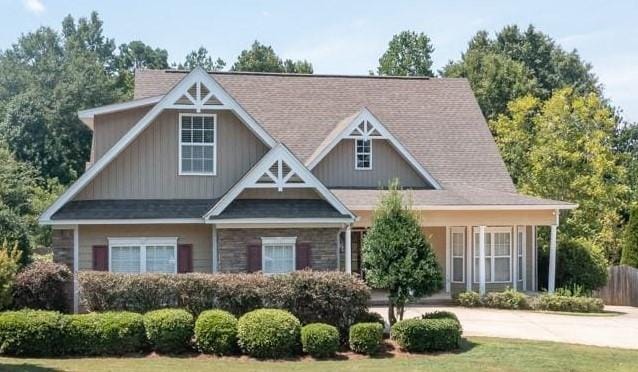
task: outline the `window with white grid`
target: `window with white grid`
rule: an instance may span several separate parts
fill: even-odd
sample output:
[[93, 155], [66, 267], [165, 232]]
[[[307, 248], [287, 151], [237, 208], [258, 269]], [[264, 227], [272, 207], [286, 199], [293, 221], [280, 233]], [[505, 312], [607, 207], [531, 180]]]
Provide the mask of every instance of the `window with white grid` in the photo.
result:
[[367, 170], [372, 169], [372, 163], [371, 140], [355, 139], [355, 169], [362, 170]]
[[464, 266], [465, 238], [465, 232], [464, 228], [452, 228], [450, 232], [450, 238], [451, 256], [452, 260], [451, 264], [452, 274], [452, 282], [464, 282]]
[[[511, 233], [509, 229], [505, 228], [486, 228], [485, 233], [485, 282], [492, 283], [507, 282], [511, 281], [511, 265], [512, 261], [511, 250]], [[479, 266], [480, 258], [479, 245], [480, 243], [478, 229], [475, 229], [474, 238], [474, 282], [480, 282], [480, 277]]]
[[262, 238], [262, 271], [268, 274], [287, 273], [295, 270], [295, 250], [296, 238]]
[[124, 273], [143, 273], [147, 272], [162, 273], [175, 273], [177, 270], [177, 261], [176, 257], [177, 249], [177, 238], [163, 238], [109, 238], [109, 243], [110, 271]]
[[179, 134], [180, 138], [179, 159], [179, 175], [216, 175], [216, 115], [212, 114], [182, 114], [179, 115]]

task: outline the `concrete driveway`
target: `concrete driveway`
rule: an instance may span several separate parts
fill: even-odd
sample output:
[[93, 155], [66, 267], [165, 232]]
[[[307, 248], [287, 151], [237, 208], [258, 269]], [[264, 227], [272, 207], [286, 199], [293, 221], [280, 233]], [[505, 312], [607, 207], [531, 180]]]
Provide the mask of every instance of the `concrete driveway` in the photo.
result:
[[[457, 315], [462, 324], [465, 336], [481, 336], [551, 341], [591, 345], [634, 349], [638, 349], [638, 308], [621, 306], [605, 306], [606, 311], [621, 312], [621, 315], [606, 316], [576, 315], [567, 315], [527, 311], [503, 310], [476, 308], [425, 306], [407, 307], [404, 318], [411, 318], [436, 310], [445, 310], [453, 312]], [[372, 307], [371, 310], [379, 313], [387, 319], [387, 307]]]

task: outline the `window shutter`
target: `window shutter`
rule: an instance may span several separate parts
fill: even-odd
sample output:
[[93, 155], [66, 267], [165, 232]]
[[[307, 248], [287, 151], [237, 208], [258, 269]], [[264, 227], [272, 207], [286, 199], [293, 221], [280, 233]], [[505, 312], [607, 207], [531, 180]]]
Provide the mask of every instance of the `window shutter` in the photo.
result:
[[311, 244], [308, 242], [300, 242], [296, 244], [295, 261], [296, 259], [296, 270], [302, 270], [311, 267], [310, 261], [311, 253]]
[[109, 262], [108, 253], [108, 246], [92, 246], [92, 269], [96, 271], [108, 271], [109, 269], [108, 260]]
[[257, 272], [262, 270], [262, 246], [260, 241], [255, 241], [248, 244], [247, 249], [247, 266], [248, 272]]
[[177, 269], [178, 273], [187, 273], [193, 271], [193, 259], [192, 252], [193, 248], [192, 244], [179, 244], [177, 251]]

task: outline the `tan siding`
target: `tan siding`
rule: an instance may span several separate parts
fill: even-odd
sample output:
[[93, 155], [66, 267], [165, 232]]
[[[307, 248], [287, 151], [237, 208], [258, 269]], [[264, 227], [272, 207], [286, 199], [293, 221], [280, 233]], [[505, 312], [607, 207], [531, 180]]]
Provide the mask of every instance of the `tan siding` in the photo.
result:
[[402, 187], [417, 187], [422, 188], [427, 186], [426, 182], [411, 167], [394, 149], [386, 140], [372, 140], [372, 170], [355, 170], [354, 140], [342, 140], [312, 171], [327, 187], [370, 187], [375, 188], [386, 186], [391, 179], [398, 178]]
[[212, 265], [212, 248], [211, 243], [212, 231], [210, 225], [196, 224], [189, 225], [185, 224], [181, 225], [81, 225], [79, 228], [79, 266], [80, 270], [92, 270], [92, 247], [95, 245], [108, 245], [108, 237], [178, 237], [178, 244], [193, 244], [193, 270], [197, 272], [210, 272]]
[[225, 111], [216, 112], [218, 125], [217, 142], [217, 176], [178, 176], [178, 111], [165, 111], [135, 140], [120, 154], [78, 195], [75, 199], [136, 199], [205, 198], [219, 198], [246, 173], [268, 150], [232, 113]]
[[150, 107], [143, 107], [114, 113], [99, 115], [94, 118], [94, 137], [93, 150], [95, 154], [94, 161], [98, 160], [107, 151], [150, 110]]

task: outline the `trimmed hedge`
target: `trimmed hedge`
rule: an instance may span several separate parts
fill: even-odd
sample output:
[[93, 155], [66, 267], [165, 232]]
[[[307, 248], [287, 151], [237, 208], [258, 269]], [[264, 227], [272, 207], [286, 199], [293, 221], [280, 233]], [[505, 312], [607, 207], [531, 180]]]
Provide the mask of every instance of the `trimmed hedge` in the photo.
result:
[[299, 342], [300, 338], [301, 325], [298, 319], [287, 311], [275, 309], [259, 309], [247, 313], [240, 318], [238, 322], [238, 343], [243, 352], [251, 356], [258, 358], [278, 358], [293, 355], [298, 353], [300, 346]]
[[422, 314], [421, 319], [452, 319], [459, 323], [460, 325], [460, 322], [457, 316], [453, 313], [449, 311], [443, 311], [437, 310], [435, 311]]
[[12, 311], [0, 313], [0, 354], [20, 356], [51, 356], [60, 355], [64, 353], [63, 331], [66, 319], [63, 315], [57, 312], [36, 310], [22, 310], [20, 311]]
[[195, 323], [195, 338], [197, 347], [201, 352], [220, 355], [229, 354], [237, 350], [237, 327], [238, 321], [236, 317], [227, 311], [219, 310], [209, 310], [201, 313]]
[[13, 307], [17, 309], [27, 308], [34, 309], [63, 311], [68, 311], [67, 296], [67, 291], [70, 289], [73, 278], [71, 271], [64, 265], [56, 263], [43, 261], [36, 261], [27, 266], [25, 269], [18, 273], [13, 284]]
[[491, 308], [506, 309], [526, 309], [530, 308], [525, 294], [512, 289], [507, 289], [502, 292], [488, 292], [481, 300], [483, 306]]
[[127, 312], [108, 312], [106, 313], [96, 313], [68, 315], [63, 332], [65, 353], [72, 355], [120, 355], [140, 351], [145, 347], [146, 337], [142, 314]]
[[373, 323], [357, 323], [350, 327], [349, 334], [349, 345], [351, 350], [357, 353], [372, 355], [379, 351], [383, 338], [383, 326], [380, 324], [375, 322]]
[[163, 353], [177, 353], [189, 349], [191, 340], [193, 336], [193, 329], [194, 323], [193, 316], [185, 310], [181, 309], [162, 309], [149, 312], [144, 315], [144, 326], [149, 343], [153, 350]]
[[603, 312], [604, 308], [604, 303], [600, 298], [586, 297], [563, 296], [555, 294], [543, 294], [534, 299], [533, 302], [534, 309], [538, 310], [549, 311], [576, 312], [588, 313], [595, 312]]
[[303, 351], [314, 357], [319, 358], [328, 357], [334, 355], [338, 350], [340, 342], [340, 335], [336, 327], [327, 324], [319, 323], [313, 323], [303, 327], [301, 331], [301, 340]]
[[447, 351], [459, 348], [462, 334], [460, 323], [454, 319], [448, 318], [439, 318], [437, 319], [409, 319], [398, 322], [391, 328], [391, 338], [397, 342], [402, 349], [411, 352], [440, 351]]
[[259, 308], [276, 308], [288, 311], [300, 319], [303, 324], [322, 322], [336, 326], [345, 333], [352, 324], [363, 314], [367, 312], [367, 302], [370, 297], [370, 290], [362, 280], [348, 274], [337, 272], [319, 272], [305, 270], [282, 275], [267, 276], [260, 274], [208, 274], [204, 273], [174, 274], [141, 274], [137, 275], [102, 272], [80, 272], [79, 277], [83, 299], [88, 309], [92, 311], [120, 310], [142, 312], [169, 307], [183, 308], [195, 315], [207, 309], [220, 309], [225, 310], [237, 316]]

